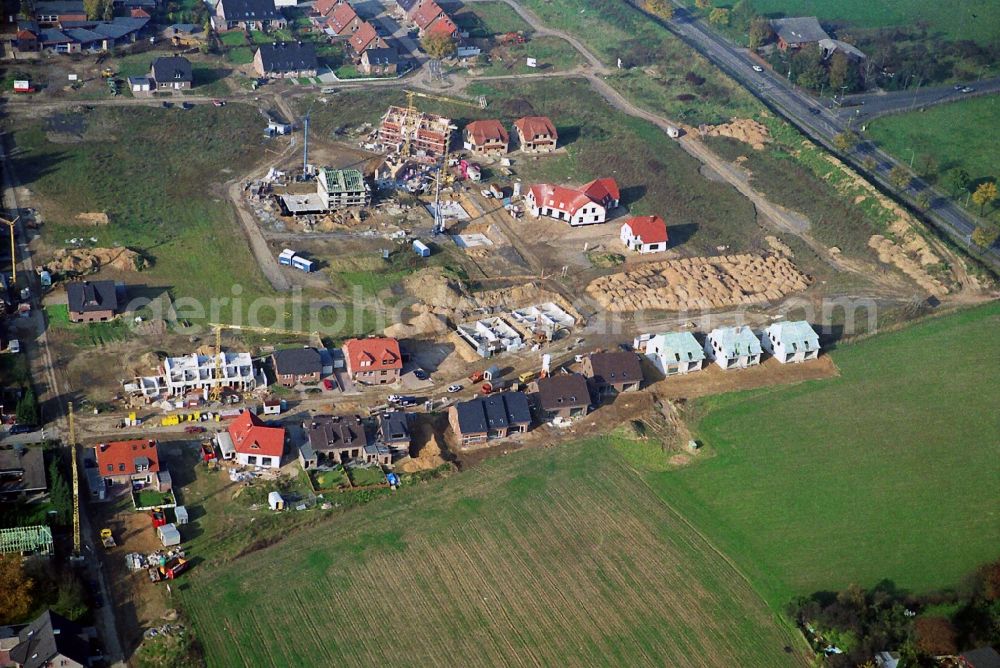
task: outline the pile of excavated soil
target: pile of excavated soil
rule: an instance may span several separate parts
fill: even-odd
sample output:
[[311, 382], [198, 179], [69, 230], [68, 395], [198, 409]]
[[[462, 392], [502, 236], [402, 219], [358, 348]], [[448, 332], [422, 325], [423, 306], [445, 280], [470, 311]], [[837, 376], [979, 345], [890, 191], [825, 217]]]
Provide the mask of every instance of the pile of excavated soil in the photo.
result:
[[880, 261], [894, 266], [908, 276], [922, 288], [932, 295], [942, 296], [948, 293], [948, 288], [937, 279], [930, 275], [917, 260], [913, 259], [908, 249], [909, 244], [905, 247], [897, 244], [881, 235], [873, 235], [869, 240], [868, 244], [877, 254]]
[[733, 117], [729, 123], [717, 125], [699, 125], [699, 131], [702, 136], [709, 136], [728, 137], [751, 145], [754, 150], [762, 150], [765, 144], [771, 141], [767, 127], [753, 119], [742, 119]]
[[474, 306], [461, 284], [442, 275], [440, 271], [432, 268], [428, 268], [415, 273], [404, 279], [404, 287], [408, 293], [418, 300], [429, 306], [436, 313], [441, 313], [448, 310], [467, 309]]
[[77, 214], [76, 219], [82, 224], [99, 226], [108, 225], [109, 223], [109, 218], [107, 214], [103, 212], [87, 212]]
[[559, 294], [540, 288], [534, 284], [530, 283], [523, 285], [488, 291], [478, 292], [473, 295], [478, 304], [485, 307], [502, 308], [509, 310], [536, 305], [549, 302], [554, 303], [564, 310], [578, 321], [583, 317]]
[[96, 272], [102, 268], [108, 267], [122, 271], [142, 271], [146, 266], [146, 262], [138, 253], [126, 248], [90, 248], [88, 249], [62, 249], [57, 251], [51, 261], [44, 265], [45, 269], [56, 275], [82, 275]]
[[[448, 330], [446, 319], [440, 315], [425, 311], [421, 311], [407, 323], [398, 323], [385, 328], [384, 335], [390, 337], [400, 339], [423, 337], [442, 334]], [[416, 308], [428, 308], [425, 304]]]
[[795, 257], [790, 247], [775, 236], [769, 235], [764, 238], [766, 242], [775, 253], [790, 258]]
[[405, 473], [412, 473], [434, 469], [446, 462], [441, 456], [442, 450], [437, 435], [432, 433], [427, 441], [421, 448], [417, 456], [405, 461], [400, 464], [401, 471]]
[[791, 261], [782, 256], [743, 254], [723, 256], [686, 258], [647, 264], [637, 268], [595, 279], [587, 287], [588, 294], [610, 312], [626, 312], [646, 309], [659, 310], [687, 310], [720, 308], [777, 301], [790, 293], [805, 290], [811, 280], [799, 271]]

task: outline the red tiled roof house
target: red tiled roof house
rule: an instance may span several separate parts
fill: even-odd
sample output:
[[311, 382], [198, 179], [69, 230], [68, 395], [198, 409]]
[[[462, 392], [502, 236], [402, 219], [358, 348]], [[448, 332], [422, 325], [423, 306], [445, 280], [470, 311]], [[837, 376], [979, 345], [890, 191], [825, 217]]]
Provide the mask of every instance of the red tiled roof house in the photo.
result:
[[371, 385], [395, 383], [400, 378], [402, 367], [402, 357], [398, 341], [392, 338], [382, 338], [374, 337], [363, 339], [350, 339], [344, 343], [343, 350], [349, 377], [356, 382]]
[[410, 17], [419, 29], [420, 36], [423, 36], [424, 32], [443, 12], [442, 8], [433, 0], [423, 0], [410, 12]]
[[375, 48], [385, 48], [388, 46], [385, 40], [379, 36], [376, 30], [372, 24], [368, 22], [364, 22], [350, 38], [349, 42], [355, 53], [359, 55], [365, 50]]
[[130, 484], [134, 482], [158, 486], [161, 463], [156, 440], [133, 439], [132, 440], [116, 441], [98, 444], [94, 447], [98, 472], [107, 484]]
[[352, 7], [348, 4], [342, 4], [336, 6], [334, 10], [327, 16], [324, 26], [327, 31], [338, 37], [349, 37], [359, 30], [363, 22]]
[[532, 153], [550, 152], [556, 149], [558, 136], [555, 126], [548, 117], [535, 116], [537, 117], [523, 117], [514, 122], [514, 130], [522, 151]]
[[628, 219], [622, 226], [620, 237], [623, 243], [628, 249], [641, 253], [661, 252], [667, 250], [668, 240], [668, 233], [665, 221], [660, 216], [653, 215], [649, 216], [639, 216]]
[[458, 27], [448, 15], [441, 13], [423, 32], [424, 35], [442, 35], [453, 39], [457, 38], [459, 31]]
[[463, 130], [463, 145], [465, 149], [482, 156], [503, 155], [507, 153], [509, 141], [509, 135], [501, 122], [495, 119], [471, 121]]
[[545, 216], [568, 222], [573, 226], [577, 226], [602, 223], [606, 221], [608, 210], [618, 206], [620, 194], [617, 185], [613, 179], [602, 179], [592, 182], [579, 189], [575, 189], [547, 184], [537, 184], [530, 187], [525, 198], [530, 214], [535, 217]]
[[254, 413], [246, 411], [229, 423], [228, 433], [232, 441], [238, 463], [245, 466], [257, 466], [265, 468], [279, 468], [284, 449], [285, 429], [278, 427], [267, 427]]

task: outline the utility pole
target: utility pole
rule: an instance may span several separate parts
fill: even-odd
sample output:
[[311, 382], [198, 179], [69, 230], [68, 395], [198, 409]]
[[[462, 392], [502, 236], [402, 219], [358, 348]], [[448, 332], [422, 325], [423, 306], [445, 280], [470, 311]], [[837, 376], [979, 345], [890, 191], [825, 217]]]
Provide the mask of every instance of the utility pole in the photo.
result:
[[308, 142], [309, 120], [309, 114], [307, 113], [304, 118], [304, 137], [303, 160], [303, 178], [308, 174]]
[[9, 228], [10, 247], [11, 255], [12, 283], [16, 286], [17, 282], [16, 269], [17, 260], [16, 256], [15, 227], [19, 217], [17, 217], [13, 220], [9, 220], [0, 218], [0, 222], [6, 224]]

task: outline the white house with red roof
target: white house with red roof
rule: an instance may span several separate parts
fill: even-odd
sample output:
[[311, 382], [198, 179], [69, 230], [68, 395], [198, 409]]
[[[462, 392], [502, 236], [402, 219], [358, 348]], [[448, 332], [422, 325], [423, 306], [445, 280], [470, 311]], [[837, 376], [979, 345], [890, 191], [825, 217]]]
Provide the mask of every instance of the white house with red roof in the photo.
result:
[[158, 486], [159, 482], [159, 474], [162, 470], [157, 441], [150, 439], [132, 439], [97, 444], [94, 449], [98, 472], [102, 478], [110, 484], [123, 484], [136, 482]]
[[667, 249], [668, 241], [668, 235], [666, 223], [660, 216], [653, 215], [649, 216], [638, 216], [630, 218], [622, 225], [620, 237], [623, 243], [628, 249], [641, 253], [661, 252]]
[[344, 343], [342, 348], [345, 356], [347, 372], [352, 380], [365, 384], [373, 385], [394, 383], [399, 379], [403, 365], [399, 343], [395, 338], [381, 337], [372, 337], [363, 339], [349, 339]]
[[285, 435], [284, 428], [266, 426], [256, 415], [249, 411], [245, 411], [229, 424], [228, 433], [233, 445], [238, 463], [245, 466], [256, 466], [264, 468], [279, 468], [284, 449]]
[[535, 184], [530, 187], [525, 197], [525, 201], [532, 216], [537, 217], [544, 216], [568, 222], [573, 226], [577, 226], [602, 223], [606, 221], [608, 210], [618, 207], [620, 195], [618, 185], [611, 177], [593, 181], [578, 189], [548, 184]]

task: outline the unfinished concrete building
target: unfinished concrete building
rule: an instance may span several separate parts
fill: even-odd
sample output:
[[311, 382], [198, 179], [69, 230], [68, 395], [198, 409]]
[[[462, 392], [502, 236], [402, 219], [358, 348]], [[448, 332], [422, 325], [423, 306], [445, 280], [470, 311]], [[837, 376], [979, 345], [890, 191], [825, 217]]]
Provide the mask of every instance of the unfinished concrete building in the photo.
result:
[[500, 317], [492, 317], [458, 325], [457, 332], [461, 338], [469, 344], [481, 357], [488, 358], [496, 354], [501, 354], [505, 352], [512, 352], [522, 349], [525, 345], [524, 340], [519, 332]]
[[403, 107], [391, 106], [383, 117], [378, 132], [379, 141], [387, 151], [432, 160], [436, 160], [445, 154], [453, 126], [451, 119]]
[[136, 382], [139, 390], [146, 398], [156, 398], [165, 394], [171, 396], [181, 396], [192, 392], [207, 391], [211, 388], [217, 386], [241, 392], [254, 390], [262, 384], [266, 384], [266, 380], [260, 372], [255, 372], [250, 354], [245, 352], [234, 353], [224, 352], [219, 371], [219, 377], [216, 376], [216, 356], [193, 354], [180, 357], [168, 357], [162, 362], [161, 375], [138, 378]]
[[360, 171], [356, 169], [337, 169], [324, 168], [319, 171], [317, 180], [318, 194], [324, 199], [327, 210], [335, 210], [345, 208], [367, 206], [371, 203], [371, 188]]
[[576, 323], [575, 318], [555, 303], [547, 302], [512, 311], [510, 315], [515, 324], [519, 326], [537, 340], [551, 341], [570, 332]]

